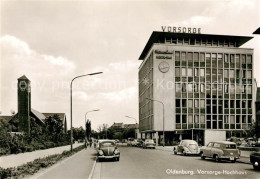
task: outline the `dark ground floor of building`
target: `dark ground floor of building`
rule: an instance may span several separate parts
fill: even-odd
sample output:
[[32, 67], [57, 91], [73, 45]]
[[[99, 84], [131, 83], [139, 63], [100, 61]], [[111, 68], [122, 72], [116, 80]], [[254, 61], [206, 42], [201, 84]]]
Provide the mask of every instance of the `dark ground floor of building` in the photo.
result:
[[[182, 140], [187, 139], [191, 139], [197, 141], [198, 144], [203, 146], [204, 145], [208, 144], [204, 142], [210, 140], [210, 136], [204, 136], [209, 134], [205, 134], [205, 130], [203, 129], [192, 129], [190, 130], [183, 130], [169, 131], [165, 131], [165, 145], [172, 146], [172, 145], [176, 145]], [[144, 139], [154, 139], [157, 143], [159, 145], [163, 145], [163, 131], [150, 131], [148, 132], [141, 132], [141, 138]], [[236, 130], [230, 131], [232, 130], [228, 131], [223, 131], [221, 132], [225, 132], [225, 139], [227, 139], [231, 137], [243, 138], [246, 137], [246, 133], [242, 130]], [[221, 139], [223, 140], [223, 136]]]

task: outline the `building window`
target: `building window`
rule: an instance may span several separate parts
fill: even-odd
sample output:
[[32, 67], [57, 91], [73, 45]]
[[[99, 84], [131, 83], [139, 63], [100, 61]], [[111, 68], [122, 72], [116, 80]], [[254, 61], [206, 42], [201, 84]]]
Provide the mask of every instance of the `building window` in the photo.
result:
[[205, 62], [205, 54], [204, 53], [200, 53], [200, 60], [201, 62]]
[[189, 99], [188, 102], [188, 108], [193, 108], [193, 100]]
[[175, 68], [175, 75], [176, 77], [180, 77], [180, 68]]
[[204, 84], [200, 84], [200, 90], [203, 94], [205, 91], [205, 85]]
[[180, 99], [176, 99], [176, 107], [181, 107], [180, 103]]
[[242, 123], [246, 123], [246, 116], [244, 114], [242, 117]]
[[229, 92], [228, 85], [229, 84], [224, 84], [224, 92], [227, 93]]
[[197, 83], [195, 83], [194, 86], [194, 92], [199, 92], [199, 88], [198, 90], [199, 87]]
[[186, 92], [186, 84], [184, 82], [182, 85], [182, 92]]
[[230, 62], [228, 60], [228, 54], [225, 54], [224, 57], [224, 62], [226, 63]]
[[192, 57], [192, 53], [188, 52], [190, 53], [187, 53], [187, 59], [188, 61], [192, 61], [193, 60]]
[[192, 77], [193, 75], [193, 69], [192, 68], [188, 68], [188, 77]]
[[175, 52], [175, 59], [176, 61], [180, 61], [180, 52]]
[[246, 108], [246, 101], [244, 100], [242, 100], [242, 108]]
[[192, 92], [193, 90], [193, 84], [189, 83], [188, 86], [188, 92]]
[[230, 70], [229, 74], [230, 78], [235, 78], [234, 71], [235, 70]]
[[228, 78], [229, 77], [228, 72], [228, 70], [224, 70], [224, 78]]
[[200, 75], [201, 77], [205, 77], [205, 69], [200, 69]]
[[248, 55], [247, 58], [247, 62], [248, 64], [252, 64], [252, 55]]
[[175, 86], [176, 90], [175, 88], [176, 92], [180, 92], [182, 88], [181, 85], [182, 84], [176, 83]]
[[247, 71], [247, 78], [251, 79], [252, 77], [252, 71]]
[[252, 94], [252, 86], [248, 86], [247, 89], [247, 94]]
[[188, 121], [190, 124], [193, 123], [193, 116], [191, 115], [188, 116]]
[[242, 60], [242, 64], [246, 64], [246, 56], [244, 55], [241, 56]]
[[236, 100], [236, 108], [240, 108], [240, 100]]
[[199, 122], [199, 116], [198, 115], [194, 115], [194, 123], [198, 124]]
[[202, 116], [201, 114], [200, 119], [200, 123], [205, 123], [205, 116]]
[[235, 124], [235, 117], [236, 116], [232, 115], [230, 117], [230, 122], [231, 124]]
[[187, 123], [187, 116], [186, 115], [182, 115], [182, 123]]
[[205, 108], [205, 100], [200, 100], [200, 108]]
[[252, 108], [252, 101], [250, 100], [248, 100], [248, 107], [249, 109]]
[[181, 123], [180, 116], [181, 115], [176, 115], [176, 123]]
[[225, 115], [224, 118], [224, 123], [228, 124], [229, 123], [229, 119], [228, 116]]
[[194, 53], [194, 62], [198, 62], [199, 60], [199, 53]]
[[186, 77], [186, 68], [182, 68], [182, 76], [185, 77]]
[[234, 63], [234, 54], [231, 54], [230, 57], [230, 63]]
[[197, 99], [194, 100], [195, 106], [195, 108], [199, 108], [199, 100]]
[[235, 94], [235, 85], [234, 84], [230, 84], [230, 92], [231, 94]]
[[186, 61], [186, 53], [184, 52], [182, 52], [182, 61]]
[[182, 99], [182, 107], [187, 107], [187, 100], [186, 99]]
[[194, 76], [197, 77], [199, 76], [199, 70], [200, 69], [196, 68], [194, 70]]
[[234, 100], [230, 100], [230, 108], [234, 108], [235, 106], [235, 101]]

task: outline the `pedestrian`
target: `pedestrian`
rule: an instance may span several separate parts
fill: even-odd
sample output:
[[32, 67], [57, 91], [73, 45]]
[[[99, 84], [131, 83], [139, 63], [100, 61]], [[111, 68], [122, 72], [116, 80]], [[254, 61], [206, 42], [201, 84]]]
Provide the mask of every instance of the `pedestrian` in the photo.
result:
[[90, 140], [90, 149], [92, 145], [92, 140]]

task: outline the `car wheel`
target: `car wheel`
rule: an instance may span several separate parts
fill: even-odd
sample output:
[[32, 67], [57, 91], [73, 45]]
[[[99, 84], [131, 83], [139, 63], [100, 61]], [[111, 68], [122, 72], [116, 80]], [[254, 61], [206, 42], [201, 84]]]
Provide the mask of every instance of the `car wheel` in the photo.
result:
[[96, 159], [99, 161], [97, 162], [102, 162], [102, 159], [100, 158]]
[[214, 155], [214, 157], [213, 157], [216, 162], [220, 162], [220, 159], [218, 155]]
[[206, 157], [202, 154], [204, 153], [201, 153], [201, 159], [204, 160], [205, 160]]
[[186, 156], [186, 152], [183, 150], [182, 151], [182, 155], [185, 156]]
[[230, 162], [234, 163], [236, 162], [236, 157], [235, 159]]

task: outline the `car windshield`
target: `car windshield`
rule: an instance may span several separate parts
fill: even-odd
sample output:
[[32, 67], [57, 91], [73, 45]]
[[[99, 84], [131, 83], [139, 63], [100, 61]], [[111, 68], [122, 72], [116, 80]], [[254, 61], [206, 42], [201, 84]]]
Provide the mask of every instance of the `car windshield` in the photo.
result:
[[101, 147], [114, 147], [115, 145], [115, 143], [113, 142], [103, 142], [102, 144], [101, 142]]
[[236, 149], [236, 145], [234, 144], [226, 144], [226, 149]]

